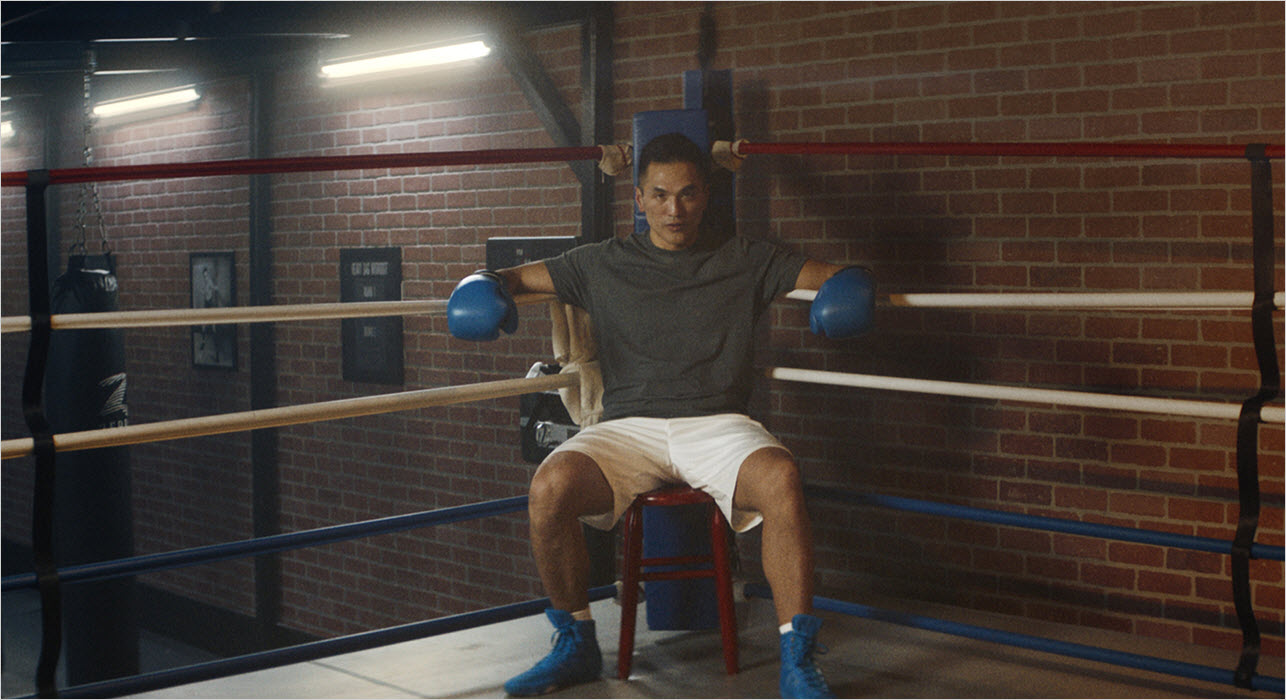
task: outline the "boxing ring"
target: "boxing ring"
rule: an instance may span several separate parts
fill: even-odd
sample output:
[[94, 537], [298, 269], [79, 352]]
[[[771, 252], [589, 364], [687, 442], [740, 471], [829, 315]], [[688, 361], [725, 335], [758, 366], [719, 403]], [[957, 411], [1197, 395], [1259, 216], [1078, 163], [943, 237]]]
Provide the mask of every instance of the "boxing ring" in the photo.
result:
[[[4, 577], [2, 590], [38, 588], [42, 599], [43, 645], [35, 682], [40, 695], [114, 696], [153, 690], [340, 654], [538, 614], [549, 602], [536, 600], [132, 677], [59, 689], [54, 678], [61, 643], [58, 592], [61, 585], [111, 579], [519, 512], [527, 508], [524, 496], [126, 559], [55, 568], [52, 557], [53, 475], [55, 453], [275, 427], [505, 397], [572, 386], [579, 380], [575, 373], [504, 380], [62, 434], [50, 433], [42, 394], [51, 330], [183, 326], [207, 323], [256, 323], [445, 313], [445, 301], [431, 300], [138, 311], [56, 315], [51, 313], [45, 193], [50, 186], [94, 182], [296, 172], [599, 160], [602, 168], [620, 146], [219, 161], [200, 163], [3, 172], [0, 186], [26, 188], [29, 315], [0, 319], [0, 333], [28, 333], [30, 346], [23, 386], [24, 414], [32, 436], [2, 441], [0, 459], [34, 456], [33, 573]], [[954, 155], [1220, 159], [1247, 159], [1251, 165], [1254, 290], [1247, 292], [1174, 293], [894, 294], [880, 297], [885, 306], [951, 309], [1033, 309], [1126, 310], [1157, 309], [1249, 310], [1261, 381], [1261, 390], [1240, 404], [855, 374], [782, 367], [765, 368], [765, 374], [774, 381], [1236, 421], [1240, 520], [1233, 541], [806, 486], [809, 498], [958, 519], [1229, 555], [1231, 583], [1243, 640], [1241, 660], [1235, 669], [1215, 668], [967, 625], [818, 597], [815, 608], [1066, 656], [1281, 694], [1284, 679], [1258, 675], [1259, 631], [1250, 600], [1249, 560], [1284, 561], [1283, 547], [1255, 543], [1259, 504], [1258, 426], [1286, 423], [1286, 411], [1274, 402], [1281, 383], [1272, 314], [1284, 308], [1283, 293], [1276, 291], [1270, 159], [1282, 159], [1282, 146], [1103, 144], [984, 144], [902, 143], [775, 144], [740, 141], [724, 145], [738, 161], [752, 155]], [[591, 601], [615, 596], [615, 585], [592, 589]], [[747, 596], [771, 596], [763, 584], [747, 584]], [[523, 305], [547, 303], [551, 298], [533, 295], [516, 300]], [[789, 298], [807, 302], [812, 293], [793, 292]]]

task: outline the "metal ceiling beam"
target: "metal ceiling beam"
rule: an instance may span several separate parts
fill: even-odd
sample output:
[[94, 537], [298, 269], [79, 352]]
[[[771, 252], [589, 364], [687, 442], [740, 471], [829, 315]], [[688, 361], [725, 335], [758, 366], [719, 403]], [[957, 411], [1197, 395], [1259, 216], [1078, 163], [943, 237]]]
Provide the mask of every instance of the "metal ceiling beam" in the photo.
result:
[[[498, 18], [493, 26], [492, 35], [495, 45], [492, 49], [513, 76], [539, 120], [553, 140], [556, 147], [567, 147], [581, 145], [582, 128], [574, 113], [562, 98], [556, 86], [516, 25], [506, 18]], [[583, 186], [591, 186], [595, 177], [592, 164], [582, 161], [568, 163]], [[588, 94], [585, 99], [593, 99]]]
[[161, 2], [22, 2], [7, 0], [0, 8], [5, 42], [81, 42], [107, 38], [242, 38], [253, 35], [269, 36], [382, 35], [400, 33], [420, 34], [437, 26], [489, 16], [506, 17], [519, 26], [527, 27], [577, 23], [586, 15], [580, 3], [552, 2]]

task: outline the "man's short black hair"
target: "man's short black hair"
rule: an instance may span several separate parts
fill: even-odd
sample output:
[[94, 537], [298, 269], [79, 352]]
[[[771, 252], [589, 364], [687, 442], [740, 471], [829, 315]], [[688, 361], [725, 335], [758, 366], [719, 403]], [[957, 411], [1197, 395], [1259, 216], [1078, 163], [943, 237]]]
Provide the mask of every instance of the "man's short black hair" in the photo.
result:
[[709, 182], [712, 167], [709, 154], [682, 133], [674, 132], [655, 137], [644, 146], [637, 160], [640, 183], [651, 163], [691, 163], [696, 167], [703, 181]]

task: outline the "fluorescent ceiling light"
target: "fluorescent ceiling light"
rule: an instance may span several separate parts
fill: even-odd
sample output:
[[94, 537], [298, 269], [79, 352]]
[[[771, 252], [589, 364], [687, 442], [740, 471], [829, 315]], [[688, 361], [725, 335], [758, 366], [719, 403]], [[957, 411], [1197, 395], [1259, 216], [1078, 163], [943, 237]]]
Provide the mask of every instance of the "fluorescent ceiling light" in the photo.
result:
[[322, 66], [321, 73], [323, 78], [334, 81], [341, 81], [359, 77], [406, 72], [484, 57], [492, 51], [482, 40], [464, 43], [430, 48], [394, 54], [338, 62]]
[[104, 38], [91, 40], [91, 43], [152, 43], [171, 42], [178, 41], [179, 37], [129, 37], [125, 38]]
[[196, 101], [201, 97], [193, 85], [174, 90], [149, 94], [136, 97], [100, 103], [93, 108], [93, 115], [100, 119], [109, 119], [122, 116], [185, 105]]
[[8, 120], [0, 121], [0, 140], [4, 140], [6, 141], [12, 137], [15, 133], [15, 132], [12, 122]]
[[176, 72], [178, 69], [168, 68], [160, 69], [131, 69], [109, 70], [95, 70], [92, 75], [101, 76], [133, 75], [140, 74], [146, 74], [170, 72]]

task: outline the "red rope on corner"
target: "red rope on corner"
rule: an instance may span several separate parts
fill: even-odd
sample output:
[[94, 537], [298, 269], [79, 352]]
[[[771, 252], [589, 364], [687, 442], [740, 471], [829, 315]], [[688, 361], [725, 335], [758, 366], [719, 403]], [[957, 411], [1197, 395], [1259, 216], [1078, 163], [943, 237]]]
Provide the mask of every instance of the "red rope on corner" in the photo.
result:
[[[483, 150], [419, 153], [255, 159], [58, 169], [49, 170], [49, 184], [68, 184], [92, 182], [298, 172], [552, 162], [601, 159], [601, 146]], [[736, 150], [740, 155], [763, 154], [788, 155], [927, 155], [1199, 158], [1245, 158], [1246, 145], [1204, 144], [1079, 143], [954, 143], [932, 142], [871, 143], [861, 142], [817, 143], [757, 143], [744, 141], [737, 144]], [[27, 186], [27, 171], [0, 172], [0, 186]], [[1284, 158], [1286, 151], [1282, 145], [1268, 145], [1265, 152], [1268, 158]]]
[[[934, 142], [872, 143], [860, 142], [838, 143], [766, 143], [742, 142], [735, 147], [740, 155], [762, 154], [793, 155], [913, 155], [1104, 157], [1128, 157], [1245, 158], [1246, 145], [1196, 144], [1088, 143], [950, 143]], [[1285, 155], [1283, 145], [1268, 145], [1266, 152], [1269, 158], [1281, 158]]]
[[[164, 163], [128, 166], [109, 166], [49, 170], [49, 184], [63, 184], [148, 179], [162, 179], [229, 175], [397, 168], [599, 160], [602, 154], [601, 146], [483, 150], [386, 154], [230, 160], [189, 163]], [[0, 174], [0, 186], [26, 186], [28, 174], [24, 171], [9, 171]]]

